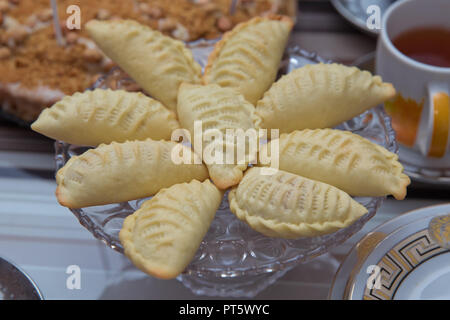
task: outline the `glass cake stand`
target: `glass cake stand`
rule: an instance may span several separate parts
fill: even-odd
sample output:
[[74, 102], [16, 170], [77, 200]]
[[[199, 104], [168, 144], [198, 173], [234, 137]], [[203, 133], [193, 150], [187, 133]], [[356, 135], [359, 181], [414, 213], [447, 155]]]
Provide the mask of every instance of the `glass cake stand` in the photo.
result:
[[[343, 242], [362, 228], [367, 221], [373, 217], [384, 198], [354, 198], [368, 209], [368, 213], [348, 227], [324, 236], [291, 240], [267, 237], [253, 230], [245, 223], [237, 219], [229, 209], [228, 198], [226, 193], [209, 230], [191, 263], [177, 279], [196, 294], [203, 295], [229, 297], [253, 297], [298, 264], [317, 257]], [[125, 218], [137, 210], [146, 198], [128, 202], [71, 210], [81, 223], [85, 227], [97, 238], [113, 249], [123, 253], [123, 248], [119, 240], [118, 235]], [[386, 148], [392, 152], [397, 152], [397, 146], [390, 120], [383, 108], [379, 106], [339, 126], [338, 129], [348, 130], [360, 135]], [[315, 55], [294, 47], [287, 50], [280, 68], [280, 74], [287, 73], [306, 64], [326, 62]], [[132, 92], [141, 89], [119, 69], [114, 69], [96, 83], [95, 88], [125, 89]], [[55, 144], [57, 169], [61, 168], [71, 157], [82, 153], [88, 149], [58, 141]], [[211, 42], [199, 41], [189, 44], [197, 61], [204, 66], [212, 46]]]

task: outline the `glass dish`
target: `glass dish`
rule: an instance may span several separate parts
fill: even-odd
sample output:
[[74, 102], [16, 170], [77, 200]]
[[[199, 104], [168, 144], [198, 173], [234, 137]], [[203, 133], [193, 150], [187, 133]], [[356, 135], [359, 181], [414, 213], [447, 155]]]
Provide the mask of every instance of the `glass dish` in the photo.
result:
[[[384, 198], [355, 198], [370, 211], [349, 227], [325, 236], [290, 240], [267, 237], [253, 230], [246, 224], [237, 219], [230, 211], [226, 194], [213, 222], [194, 259], [178, 280], [197, 294], [230, 297], [252, 297], [275, 281], [293, 267], [320, 255], [343, 242], [362, 228], [365, 223], [374, 216]], [[123, 252], [118, 235], [125, 217], [137, 210], [144, 199], [122, 203], [71, 210], [81, 223], [85, 227], [96, 237], [115, 250]], [[390, 120], [383, 108], [379, 106], [339, 126], [339, 129], [352, 131], [384, 147], [393, 152], [397, 152], [397, 146]], [[289, 72], [306, 64], [328, 62], [295, 46], [287, 51], [280, 68], [280, 74]], [[132, 91], [140, 90], [138, 86], [119, 69], [115, 69], [96, 83], [95, 88], [125, 89]], [[56, 153], [56, 168], [60, 168], [73, 156], [83, 153], [87, 148], [67, 144], [59, 141], [55, 143]], [[197, 41], [189, 45], [192, 49], [197, 60], [203, 66], [212, 47], [211, 42]]]

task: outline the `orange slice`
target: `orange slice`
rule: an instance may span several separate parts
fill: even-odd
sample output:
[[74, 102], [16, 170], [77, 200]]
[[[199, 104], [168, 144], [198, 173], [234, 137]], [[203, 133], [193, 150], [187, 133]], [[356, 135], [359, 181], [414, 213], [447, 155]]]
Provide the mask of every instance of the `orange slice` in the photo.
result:
[[446, 93], [440, 92], [435, 94], [433, 98], [434, 108], [434, 125], [429, 156], [436, 157], [443, 157], [445, 154], [448, 140], [450, 123], [450, 98]]
[[393, 129], [396, 130], [397, 140], [404, 145], [410, 147], [414, 146], [424, 102], [423, 100], [419, 103], [412, 99], [405, 99], [399, 94], [394, 100], [385, 102], [385, 106], [387, 113], [391, 116]]

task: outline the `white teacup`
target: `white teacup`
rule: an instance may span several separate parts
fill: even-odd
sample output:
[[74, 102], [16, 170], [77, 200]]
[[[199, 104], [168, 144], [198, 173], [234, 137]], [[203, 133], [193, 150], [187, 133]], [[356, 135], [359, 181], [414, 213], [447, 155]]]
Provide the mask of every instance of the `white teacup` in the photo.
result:
[[[406, 31], [423, 27], [434, 27], [450, 29], [450, 0], [403, 0], [395, 3], [388, 9], [383, 17], [382, 28], [378, 42], [376, 57], [376, 72], [383, 77], [384, 81], [393, 83], [399, 94], [405, 99], [412, 99], [419, 105], [423, 105], [416, 136], [412, 147], [424, 156], [441, 158], [450, 156], [450, 133], [448, 129], [450, 122], [450, 68], [446, 68], [429, 65], [414, 60], [400, 52], [391, 41]], [[447, 127], [444, 133], [434, 129]], [[437, 120], [441, 121], [441, 125], [436, 125]]]

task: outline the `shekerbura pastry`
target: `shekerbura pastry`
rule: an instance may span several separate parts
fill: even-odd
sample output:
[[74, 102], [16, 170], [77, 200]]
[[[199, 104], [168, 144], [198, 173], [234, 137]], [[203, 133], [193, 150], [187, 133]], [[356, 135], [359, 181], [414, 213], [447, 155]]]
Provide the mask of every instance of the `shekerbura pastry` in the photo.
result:
[[295, 130], [333, 127], [356, 116], [373, 107], [395, 96], [396, 91], [391, 84], [382, 82], [380, 76], [372, 76], [368, 71], [362, 71], [355, 67], [349, 67], [338, 64], [315, 64], [302, 67], [291, 72], [277, 81], [257, 104], [256, 113], [261, 119], [261, 128], [267, 128], [280, 129], [280, 133], [288, 133]]
[[197, 83], [201, 82], [201, 67], [193, 58], [191, 51], [186, 48], [183, 42], [170, 38], [155, 30], [131, 20], [107, 21], [92, 20], [86, 24], [87, 30], [92, 38], [101, 49], [139, 84], [146, 92], [172, 110], [176, 111], [176, 103], [178, 88], [182, 82]]
[[193, 258], [214, 217], [222, 199], [222, 193], [208, 180], [201, 182], [194, 180], [189, 183], [177, 184], [162, 190], [151, 199], [144, 202], [139, 210], [126, 218], [119, 236], [124, 248], [125, 253], [135, 265], [143, 271], [158, 278], [167, 279], [175, 278], [182, 272]]
[[33, 130], [54, 139], [77, 145], [96, 146], [103, 143], [118, 142], [123, 142], [127, 140], [145, 140], [149, 138], [156, 140], [170, 140], [172, 131], [180, 127], [174, 112], [166, 108], [159, 102], [140, 93], [127, 92], [123, 90], [110, 90], [96, 89], [82, 93], [76, 93], [72, 96], [67, 96], [58, 102], [50, 108], [44, 110], [32, 125]]
[[[238, 183], [242, 179], [243, 171], [247, 169], [247, 164], [256, 158], [256, 147], [254, 154], [250, 152], [249, 144], [245, 144], [243, 151], [245, 157], [241, 159], [237, 158], [239, 154], [237, 150], [237, 140], [228, 143], [225, 136], [227, 129], [242, 129], [244, 133], [246, 130], [254, 128], [252, 117], [254, 112], [254, 106], [245, 100], [243, 96], [231, 88], [223, 88], [215, 84], [207, 85], [203, 86], [199, 85], [182, 84], [179, 91], [178, 102], [178, 114], [181, 126], [189, 131], [194, 144], [194, 148], [198, 152], [198, 147], [195, 143], [194, 133], [194, 127], [195, 121], [201, 121], [201, 127], [203, 132], [202, 141], [203, 161], [207, 164], [210, 176], [214, 183], [221, 189], [225, 189]], [[209, 139], [208, 130], [214, 129], [223, 134], [223, 139], [213, 141]], [[215, 155], [215, 153], [210, 151], [216, 148], [224, 153], [216, 159], [222, 162], [215, 161], [215, 163], [208, 159], [208, 155]], [[227, 156], [226, 147], [227, 142], [229, 145], [229, 150], [234, 150], [234, 157], [229, 161], [225, 160]], [[240, 164], [238, 160], [243, 160]]]
[[264, 175], [262, 171], [265, 168], [255, 167], [248, 170], [239, 185], [230, 191], [229, 196], [230, 210], [240, 219], [246, 222], [255, 230], [271, 237], [291, 238], [310, 237], [322, 235], [334, 232], [351, 224], [368, 211], [344, 192], [330, 185], [320, 182], [311, 180], [294, 174], [279, 170], [271, 175]]
[[293, 25], [292, 21], [286, 17], [267, 17], [265, 18], [257, 17], [245, 23], [240, 24], [231, 31], [225, 34], [222, 40], [217, 43], [213, 52], [210, 56], [205, 72], [203, 80], [205, 84], [215, 83], [225, 87], [232, 87], [236, 89], [250, 102], [254, 104], [258, 101], [269, 88], [275, 80], [281, 59], [291, 30]]
[[[57, 173], [56, 180], [58, 185], [56, 195], [61, 205], [71, 208], [76, 208], [122, 202], [151, 196], [157, 193], [160, 189], [168, 187], [178, 183], [188, 182], [194, 179], [202, 181], [208, 178], [207, 168], [202, 164], [177, 164], [173, 161], [172, 152], [178, 153], [182, 150], [192, 155], [192, 163], [194, 163], [194, 154], [190, 149], [174, 142], [162, 141], [154, 141], [150, 139], [143, 141], [133, 141], [122, 143], [114, 143], [107, 145], [101, 145], [95, 149], [91, 149], [79, 156], [73, 157]], [[174, 150], [175, 146], [181, 148]]]
[[[403, 167], [398, 161], [398, 156], [362, 137], [347, 131], [328, 129], [320, 129], [312, 130], [307, 129], [300, 131], [295, 131], [289, 134], [282, 134], [279, 140], [279, 169], [332, 185], [354, 196], [362, 196], [377, 197], [392, 194], [397, 200], [405, 199], [407, 187], [410, 183], [410, 178], [403, 173]], [[270, 155], [271, 142], [263, 147], [261, 151]]]
[[[393, 97], [395, 93], [393, 86], [368, 72], [338, 64], [308, 65], [289, 73], [274, 83], [293, 23], [290, 18], [279, 16], [256, 17], [235, 27], [218, 42], [209, 58], [203, 78], [201, 68], [183, 42], [172, 39], [153, 29], [130, 20], [91, 21], [85, 24], [86, 30], [101, 50], [132, 78], [151, 98], [139, 93], [99, 89], [67, 96], [43, 112], [32, 126], [33, 130], [52, 138], [73, 144], [97, 147], [71, 159], [58, 171], [56, 196], [60, 204], [72, 209], [123, 202], [149, 197], [136, 212], [126, 218], [119, 235], [126, 256], [142, 271], [161, 279], [172, 279], [181, 274], [193, 259], [221, 203], [224, 190], [231, 188], [228, 198], [230, 210], [253, 229], [267, 236], [293, 239], [326, 235], [350, 226], [369, 211], [350, 196], [378, 197], [392, 194], [397, 199], [405, 198], [410, 179], [405, 175], [396, 155], [358, 135], [328, 128], [338, 125]], [[257, 129], [280, 129], [281, 138], [269, 141], [260, 151], [269, 159], [276, 157], [272, 152], [278, 151], [279, 168], [266, 168], [269, 164], [256, 164], [260, 137]], [[170, 141], [173, 133], [188, 140], [180, 143]], [[280, 150], [270, 150], [278, 142]]]

